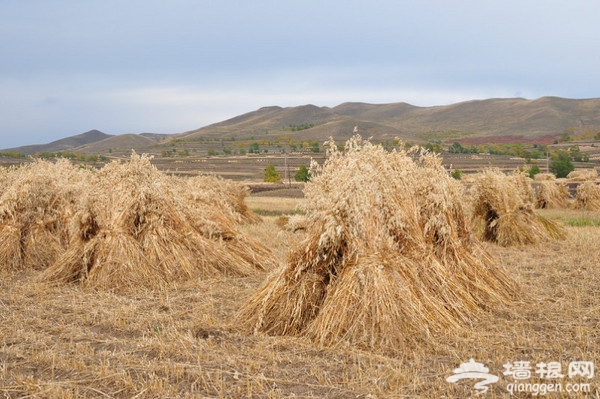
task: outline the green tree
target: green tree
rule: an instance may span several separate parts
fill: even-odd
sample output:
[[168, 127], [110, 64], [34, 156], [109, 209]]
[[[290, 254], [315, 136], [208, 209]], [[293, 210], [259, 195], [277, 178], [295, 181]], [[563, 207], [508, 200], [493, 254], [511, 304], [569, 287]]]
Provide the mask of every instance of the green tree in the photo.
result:
[[320, 150], [319, 142], [315, 140], [316, 141], [311, 141], [310, 143], [312, 147], [311, 151], [314, 153], [318, 153]]
[[552, 154], [552, 159], [549, 166], [549, 170], [559, 178], [563, 178], [567, 176], [570, 172], [574, 170], [574, 166], [571, 160], [571, 155], [569, 151], [563, 150], [559, 150]]
[[311, 176], [309, 171], [307, 167], [303, 165], [302, 164], [294, 176], [295, 180], [295, 181], [302, 182], [307, 182], [310, 180]]
[[461, 180], [462, 178], [462, 171], [458, 169], [456, 169], [451, 173], [451, 177], [452, 177], [457, 180]]
[[448, 147], [448, 152], [451, 153], [461, 153], [465, 152], [465, 148], [459, 143], [458, 142], [454, 142], [453, 144]]
[[529, 177], [533, 179], [536, 174], [541, 173], [541, 171], [538, 165], [532, 165], [528, 171], [528, 173]]
[[440, 154], [443, 152], [443, 148], [440, 143], [432, 143], [430, 142], [425, 145], [425, 149], [429, 150], [428, 151]]
[[588, 162], [589, 160], [589, 155], [581, 152], [579, 146], [573, 146], [569, 148], [569, 151], [571, 155], [573, 161], [578, 162]]
[[250, 148], [248, 152], [251, 153], [256, 153], [256, 154], [260, 153], [260, 150], [258, 142], [255, 141], [250, 144]]
[[275, 169], [274, 165], [270, 164], [268, 164], [264, 172], [264, 181], [267, 182], [280, 182], [281, 180], [280, 176], [276, 170]]

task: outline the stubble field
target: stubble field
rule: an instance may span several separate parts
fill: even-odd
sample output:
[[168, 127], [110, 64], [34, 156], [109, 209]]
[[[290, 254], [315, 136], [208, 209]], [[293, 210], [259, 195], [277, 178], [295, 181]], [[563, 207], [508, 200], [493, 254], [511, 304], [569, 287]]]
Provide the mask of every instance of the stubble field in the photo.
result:
[[[231, 321], [237, 310], [267, 276], [189, 281], [154, 290], [140, 290], [122, 294], [94, 290], [73, 285], [56, 287], [34, 282], [35, 271], [2, 272], [0, 276], [0, 396], [10, 398], [197, 398], [209, 397], [224, 398], [466, 398], [480, 393], [474, 386], [478, 379], [464, 379], [454, 383], [446, 381], [461, 364], [473, 359], [485, 365], [499, 380], [488, 385], [489, 389], [479, 398], [532, 397], [533, 392], [508, 392], [519, 388], [514, 383], [530, 383], [529, 388], [560, 384], [561, 392], [546, 392], [547, 397], [600, 397], [598, 375], [567, 375], [571, 362], [589, 362], [600, 366], [600, 214], [591, 212], [555, 210], [541, 212], [546, 216], [567, 223], [568, 239], [523, 247], [504, 248], [486, 243], [487, 249], [521, 288], [521, 296], [515, 308], [487, 314], [466, 328], [463, 334], [431, 337], [428, 345], [407, 347], [394, 356], [376, 354], [347, 347], [323, 348], [304, 338], [251, 335], [237, 329]], [[292, 233], [278, 227], [278, 216], [297, 212], [295, 207], [304, 200], [282, 192], [280, 196], [252, 196], [245, 198], [248, 206], [263, 216], [263, 223], [243, 226], [244, 231], [270, 248], [281, 262], [285, 262], [288, 248], [302, 238], [303, 231]], [[506, 363], [529, 362], [531, 377], [525, 381], [504, 374]], [[560, 363], [562, 378], [541, 379], [536, 364]]]

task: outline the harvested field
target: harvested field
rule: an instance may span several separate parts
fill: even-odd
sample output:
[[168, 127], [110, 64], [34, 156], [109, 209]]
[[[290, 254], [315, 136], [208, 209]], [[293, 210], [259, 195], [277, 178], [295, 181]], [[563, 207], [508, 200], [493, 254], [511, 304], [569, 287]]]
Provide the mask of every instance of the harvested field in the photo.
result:
[[[565, 376], [569, 362], [583, 360], [600, 363], [600, 324], [598, 290], [600, 286], [600, 250], [595, 244], [600, 241], [600, 226], [568, 227], [568, 238], [564, 241], [517, 248], [505, 248], [490, 244], [486, 247], [528, 294], [521, 302], [517, 312], [503, 316], [488, 314], [470, 327], [463, 336], [439, 340], [433, 348], [412, 347], [394, 358], [348, 348], [325, 349], [303, 338], [239, 334], [230, 324], [231, 318], [244, 301], [262, 282], [263, 276], [189, 281], [157, 291], [141, 291], [125, 295], [84, 289], [78, 286], [54, 287], [32, 282], [35, 271], [0, 272], [0, 392], [6, 397], [66, 398], [71, 397], [157, 398], [170, 397], [282, 398], [294, 396], [308, 398], [464, 398], [477, 394], [470, 379], [451, 384], [446, 380], [460, 364], [472, 358], [485, 364], [490, 373], [500, 377], [482, 398], [508, 398], [507, 384], [515, 381], [502, 374], [506, 362], [560, 362]], [[264, 225], [248, 225], [243, 228], [266, 245], [283, 261], [288, 246], [302, 235], [282, 232], [274, 226], [276, 218], [266, 217]], [[563, 394], [559, 397], [597, 397], [599, 380], [596, 376], [591, 380], [576, 378], [577, 383], [590, 383], [592, 395]], [[581, 214], [552, 210], [542, 214], [552, 218], [572, 218]], [[534, 373], [530, 382], [543, 382]]]
[[[506, 363], [529, 362], [531, 377], [525, 381], [532, 385], [553, 382], [562, 384], [562, 393], [548, 392], [545, 396], [551, 398], [594, 398], [600, 396], [600, 383], [597, 370], [600, 360], [600, 230], [600, 212], [570, 209], [535, 210], [543, 217], [563, 223], [567, 232], [565, 240], [543, 241], [526, 246], [503, 247], [489, 242], [483, 247], [516, 282], [524, 294], [512, 312], [484, 311], [458, 335], [444, 334], [430, 346], [411, 345], [393, 355], [384, 355], [349, 347], [323, 347], [306, 338], [243, 334], [233, 322], [237, 311], [264, 282], [266, 275], [216, 277], [175, 282], [156, 289], [142, 288], [125, 292], [112, 292], [74, 284], [53, 286], [36, 281], [39, 271], [32, 268], [0, 270], [0, 397], [13, 398], [291, 398], [516, 398], [535, 397], [531, 392], [510, 394], [508, 388], [518, 380], [504, 373]], [[303, 230], [292, 233], [276, 226], [280, 215], [291, 214], [307, 200], [296, 198], [258, 197], [250, 194], [244, 201], [249, 208], [276, 212], [275, 216], [262, 216], [263, 222], [238, 226], [241, 232], [269, 248], [279, 264], [286, 263], [290, 247], [308, 235]], [[484, 364], [499, 381], [488, 385], [489, 390], [478, 396], [474, 385], [479, 379], [464, 379], [454, 383], [447, 380], [459, 366], [472, 358]], [[592, 379], [585, 376], [568, 377], [569, 363], [590, 361], [597, 367]], [[535, 372], [541, 362], [560, 364], [563, 377], [552, 380], [543, 379]], [[567, 384], [577, 384], [578, 388], [589, 392], [566, 392]]]

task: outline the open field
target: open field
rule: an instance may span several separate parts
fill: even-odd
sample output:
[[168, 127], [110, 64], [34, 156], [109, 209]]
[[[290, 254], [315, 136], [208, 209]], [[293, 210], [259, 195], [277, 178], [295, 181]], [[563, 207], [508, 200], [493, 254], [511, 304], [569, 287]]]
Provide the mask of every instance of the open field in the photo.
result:
[[[472, 358], [489, 368], [489, 373], [500, 377], [481, 398], [530, 397], [532, 393], [516, 393], [511, 396], [507, 389], [516, 380], [503, 374], [507, 363], [530, 362], [532, 376], [529, 383], [561, 383], [562, 393], [547, 392], [547, 397], [584, 398], [600, 397], [599, 377], [568, 376], [569, 362], [587, 361], [600, 366], [600, 215], [592, 212], [549, 210], [542, 215], [565, 222], [569, 234], [566, 240], [541, 243], [533, 246], [506, 248], [487, 243], [486, 248], [521, 287], [521, 297], [515, 307], [502, 312], [485, 314], [461, 333], [430, 337], [426, 345], [410, 347], [393, 357], [347, 348], [322, 348], [303, 338], [250, 335], [238, 330], [231, 320], [242, 303], [266, 277], [222, 278], [174, 284], [159, 290], [141, 290], [120, 294], [72, 286], [54, 287], [34, 282], [36, 271], [0, 272], [0, 397], [63, 398], [110, 398], [249, 397], [276, 398], [291, 397], [314, 398], [463, 398], [475, 395], [474, 380], [468, 379], [453, 383], [445, 381], [459, 365]], [[270, 248], [281, 262], [286, 262], [287, 250], [305, 234], [282, 231], [276, 224], [279, 215], [297, 212], [296, 206], [305, 200], [285, 191], [281, 197], [253, 195], [245, 199], [250, 208], [264, 215], [264, 223], [241, 227], [244, 231]], [[560, 362], [564, 378], [541, 381], [535, 371], [541, 363]], [[590, 393], [565, 392], [569, 383], [582, 384], [577, 387]]]

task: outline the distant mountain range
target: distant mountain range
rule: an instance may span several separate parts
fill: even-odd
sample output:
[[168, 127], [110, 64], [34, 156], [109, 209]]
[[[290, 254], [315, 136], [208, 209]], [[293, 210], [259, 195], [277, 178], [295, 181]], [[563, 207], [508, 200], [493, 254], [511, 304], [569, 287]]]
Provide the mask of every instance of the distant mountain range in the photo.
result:
[[576, 135], [592, 131], [600, 131], [600, 98], [586, 99], [567, 99], [555, 97], [545, 97], [535, 100], [529, 100], [520, 98], [475, 100], [445, 106], [419, 107], [404, 103], [383, 104], [345, 103], [332, 108], [309, 105], [282, 108], [277, 106], [266, 107], [217, 123], [199, 129], [172, 135], [143, 133], [139, 134], [109, 135], [95, 130], [46, 144], [33, 145], [3, 150], [26, 153], [70, 151], [75, 152], [101, 154], [118, 150], [129, 150], [143, 151], [160, 145], [179, 144], [206, 139], [221, 139], [252, 140], [256, 137], [276, 137], [285, 136], [305, 140], [324, 140], [330, 136], [339, 141], [349, 138], [355, 126], [363, 137], [372, 137], [376, 140], [385, 140], [398, 137], [408, 141], [423, 142], [435, 140], [469, 142], [530, 142], [549, 143], [566, 132]]

